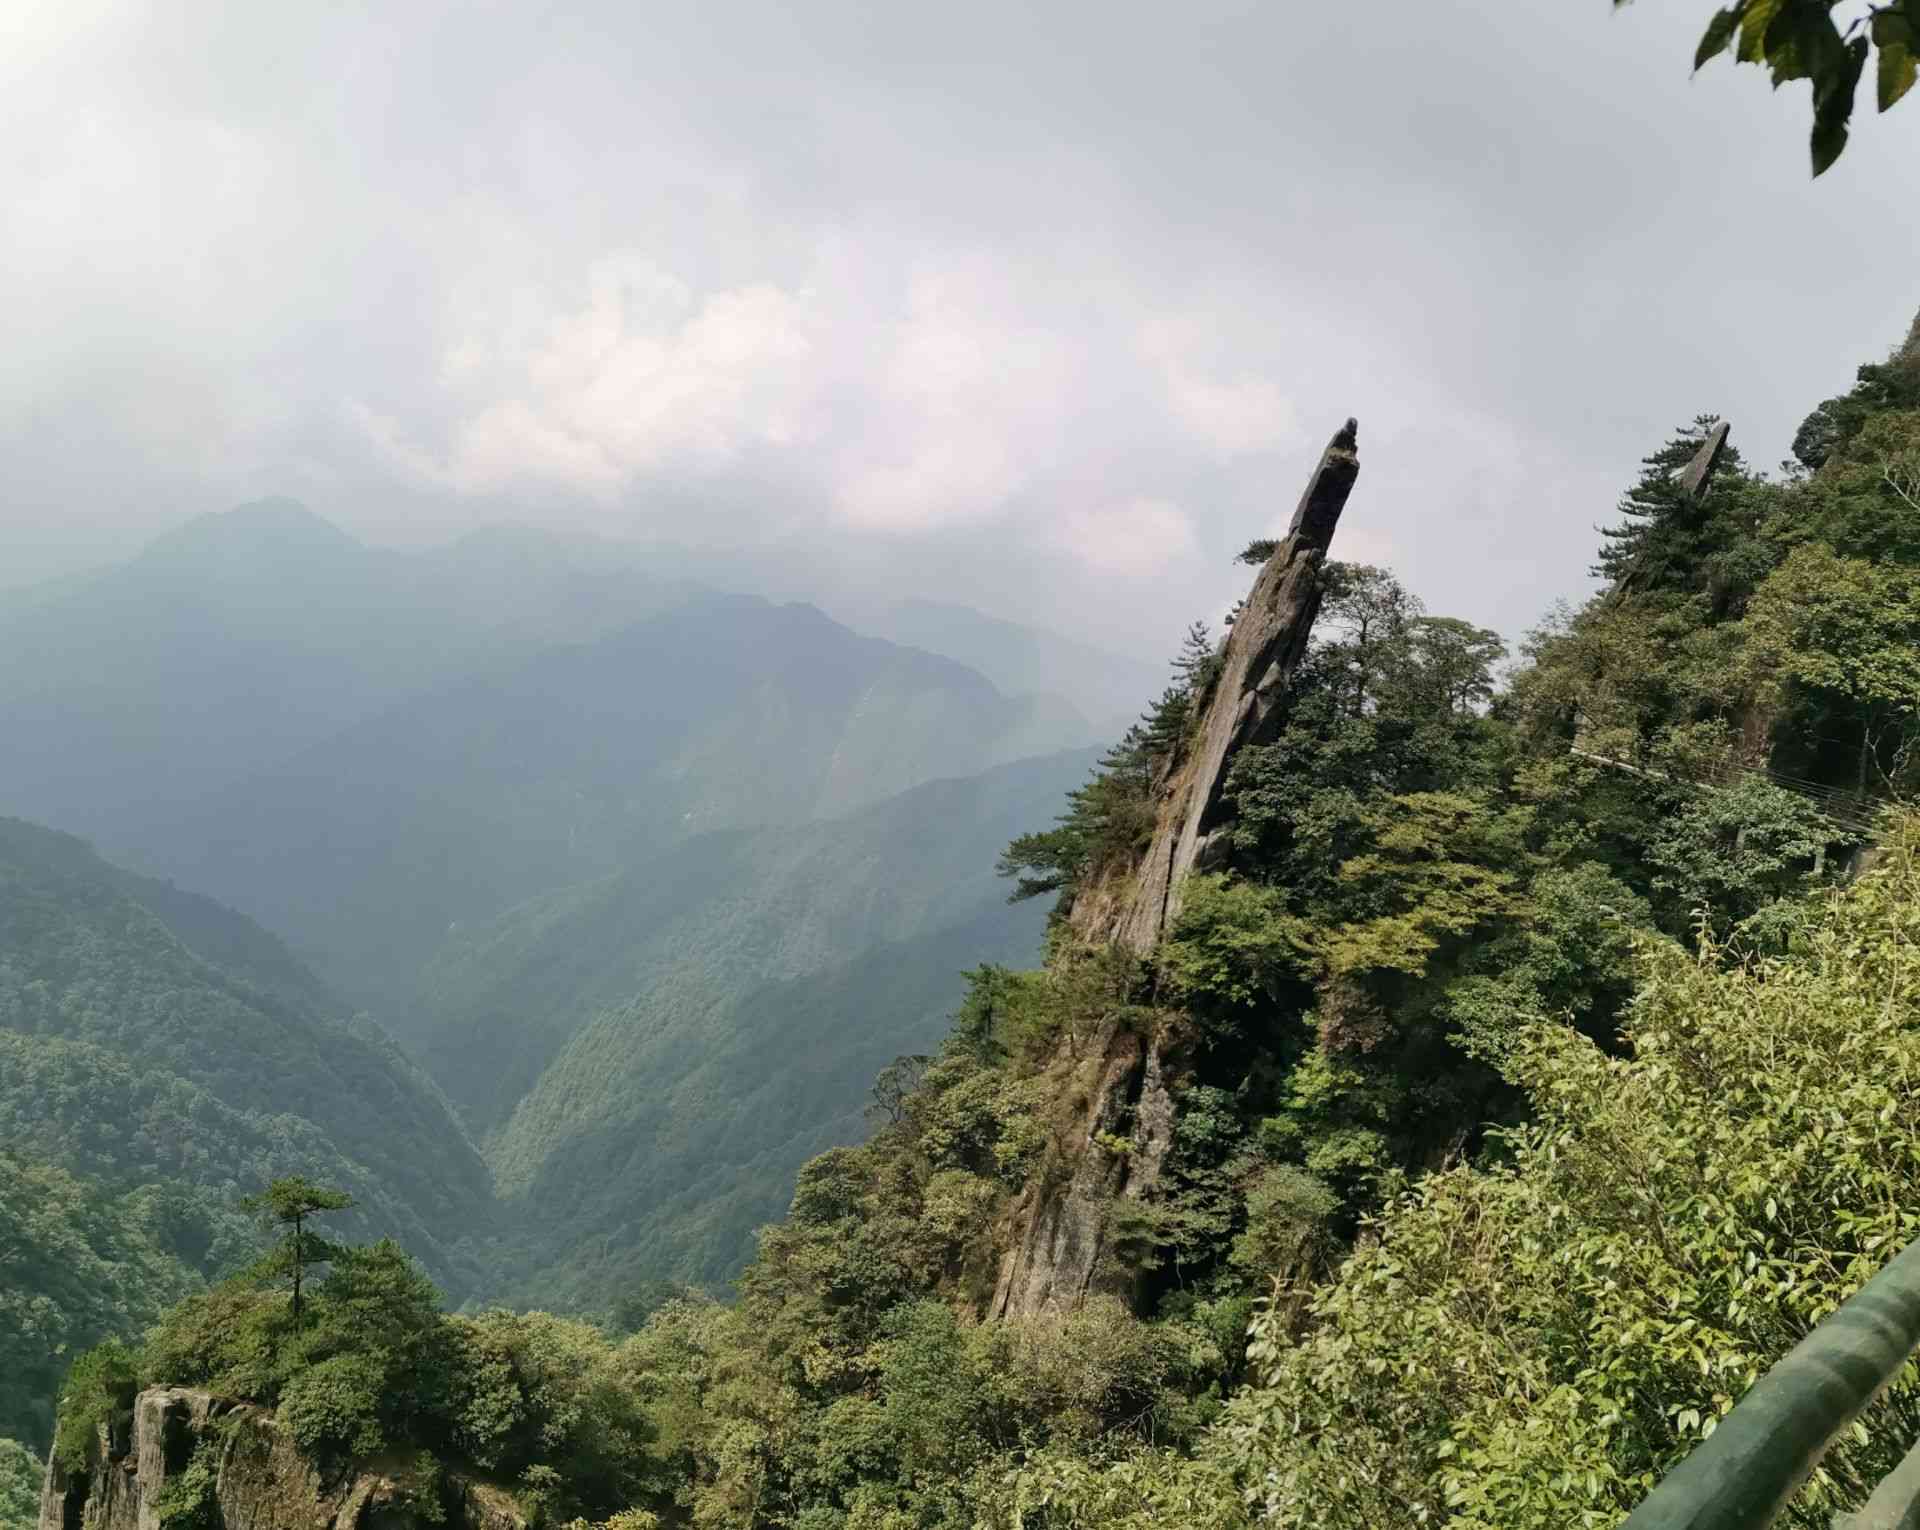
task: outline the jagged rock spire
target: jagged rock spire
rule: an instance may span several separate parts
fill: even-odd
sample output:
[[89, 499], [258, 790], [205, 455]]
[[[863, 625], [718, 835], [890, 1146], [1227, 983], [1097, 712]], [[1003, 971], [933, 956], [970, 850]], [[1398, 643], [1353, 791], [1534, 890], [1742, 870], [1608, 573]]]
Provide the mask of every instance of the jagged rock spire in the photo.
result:
[[[1222, 650], [1219, 677], [1199, 702], [1197, 730], [1182, 762], [1161, 785], [1152, 840], [1143, 860], [1078, 891], [1070, 919], [1079, 939], [1091, 944], [1118, 942], [1144, 954], [1178, 912], [1181, 879], [1210, 862], [1222, 829], [1222, 788], [1232, 757], [1244, 745], [1270, 740], [1279, 729], [1287, 685], [1304, 652], [1322, 598], [1319, 570], [1358, 472], [1356, 421], [1349, 419], [1328, 445], [1299, 503], [1288, 531], [1264, 564]], [[1035, 1176], [1004, 1216], [1001, 1267], [986, 1314], [1001, 1319], [1077, 1305], [1102, 1277], [1110, 1205], [1155, 1195], [1175, 1127], [1180, 1045], [1166, 1024], [1147, 1029], [1115, 1015], [1106, 1021], [1084, 1052], [1059, 1057], [1066, 1095], [1077, 1102], [1050, 1149], [1047, 1170]], [[1102, 1140], [1125, 1129], [1128, 1151], [1114, 1154]]]
[[[1723, 417], [1714, 424], [1688, 463], [1675, 476], [1674, 481], [1685, 497], [1685, 503], [1690, 511], [1704, 501], [1723, 458], [1730, 431], [1730, 422]], [[1644, 546], [1634, 562], [1617, 580], [1605, 598], [1609, 602], [1617, 602], [1635, 591], [1648, 571]]]
[[1726, 419], [1717, 422], [1693, 457], [1679, 475], [1679, 486], [1691, 502], [1697, 503], [1705, 497], [1719, 464], [1729, 435], [1730, 425]]
[[1130, 895], [1117, 907], [1097, 897], [1076, 905], [1075, 925], [1085, 939], [1118, 941], [1142, 953], [1149, 951], [1178, 912], [1181, 879], [1219, 859], [1222, 787], [1234, 753], [1248, 744], [1268, 741], [1279, 730], [1286, 687], [1304, 652], [1321, 600], [1320, 568], [1358, 474], [1357, 421], [1350, 418], [1330, 441], [1300, 499], [1288, 531], [1263, 566], [1228, 636], [1217, 682], [1204, 702], [1199, 727], [1183, 765], [1163, 785], [1152, 842], [1134, 877]]

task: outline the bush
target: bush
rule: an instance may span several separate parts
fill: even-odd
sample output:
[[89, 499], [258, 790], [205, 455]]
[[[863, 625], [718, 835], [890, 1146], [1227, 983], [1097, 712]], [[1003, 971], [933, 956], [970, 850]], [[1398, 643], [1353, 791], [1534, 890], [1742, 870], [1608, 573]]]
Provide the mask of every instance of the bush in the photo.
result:
[[1247, 1224], [1233, 1245], [1229, 1263], [1246, 1273], [1262, 1272], [1276, 1279], [1289, 1280], [1310, 1272], [1332, 1246], [1331, 1223], [1341, 1207], [1339, 1197], [1322, 1181], [1295, 1165], [1281, 1164], [1264, 1167], [1245, 1195]]
[[37, 1524], [42, 1471], [41, 1465], [24, 1445], [12, 1439], [0, 1438], [0, 1530], [29, 1530]]
[[246, 1279], [234, 1279], [188, 1297], [173, 1308], [149, 1334], [140, 1354], [140, 1373], [151, 1381], [182, 1385], [203, 1385], [224, 1395], [270, 1403], [277, 1397], [280, 1370], [277, 1357], [286, 1322], [286, 1303], [277, 1293], [262, 1290]]
[[161, 1530], [216, 1530], [220, 1523], [217, 1501], [219, 1445], [203, 1439], [196, 1446], [185, 1469], [167, 1480], [158, 1495], [155, 1506]]
[[453, 1342], [452, 1377], [443, 1416], [450, 1443], [481, 1466], [511, 1477], [554, 1469], [553, 1481], [542, 1477], [528, 1485], [557, 1521], [581, 1512], [604, 1515], [625, 1508], [652, 1487], [650, 1443], [654, 1434], [636, 1390], [621, 1372], [618, 1350], [591, 1324], [535, 1313], [492, 1312], [447, 1320]]
[[98, 1432], [131, 1411], [137, 1385], [134, 1355], [120, 1340], [108, 1340], [81, 1353], [74, 1361], [56, 1409], [55, 1456], [62, 1469], [72, 1475], [86, 1471]]
[[282, 1392], [278, 1414], [304, 1452], [315, 1459], [335, 1455], [364, 1456], [380, 1450], [388, 1443], [382, 1420], [387, 1382], [386, 1368], [374, 1355], [342, 1354], [321, 1361], [297, 1374]]

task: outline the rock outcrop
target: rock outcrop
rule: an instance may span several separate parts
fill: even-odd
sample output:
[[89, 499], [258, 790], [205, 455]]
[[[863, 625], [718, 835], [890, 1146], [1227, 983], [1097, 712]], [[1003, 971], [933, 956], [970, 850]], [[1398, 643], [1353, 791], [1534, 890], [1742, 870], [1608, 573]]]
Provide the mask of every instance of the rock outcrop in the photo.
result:
[[[1684, 514], [1696, 514], [1710, 490], [1723, 457], [1730, 433], [1730, 422], [1722, 418], [1712, 427], [1691, 459], [1675, 476], [1674, 480], [1683, 497]], [[1617, 601], [1643, 587], [1650, 574], [1658, 571], [1647, 568], [1642, 559], [1627, 569], [1617, 581], [1607, 598]]]
[[[1305, 651], [1323, 594], [1319, 571], [1358, 473], [1357, 422], [1351, 420], [1332, 438], [1298, 504], [1287, 534], [1267, 557], [1220, 653], [1217, 677], [1204, 697], [1189, 744], [1156, 785], [1155, 825], [1148, 848], [1135, 864], [1112, 868], [1078, 893], [1068, 919], [1080, 943], [1091, 946], [1120, 945], [1141, 956], [1150, 951], [1178, 913], [1184, 877], [1225, 863], [1223, 787], [1233, 758], [1244, 746], [1270, 741], [1282, 726], [1287, 686]], [[1122, 1276], [1105, 1260], [1114, 1205], [1151, 1198], [1173, 1138], [1181, 1033], [1178, 1017], [1155, 1011], [1156, 1019], [1143, 1029], [1138, 1018], [1108, 1021], [1082, 1059], [1060, 1059], [1073, 1114], [1049, 1152], [1044, 1169], [1015, 1202], [1002, 1225], [1000, 1270], [988, 1313], [1004, 1319], [1072, 1306], [1103, 1286], [1128, 1295]]]
[[1329, 443], [1298, 504], [1288, 531], [1264, 563], [1224, 645], [1217, 677], [1185, 756], [1161, 785], [1153, 840], [1130, 879], [1129, 894], [1115, 905], [1089, 899], [1085, 915], [1076, 904], [1074, 926], [1084, 940], [1116, 941], [1144, 955], [1178, 914], [1181, 882], [1188, 874], [1221, 861], [1218, 833], [1223, 826], [1221, 800], [1229, 764], [1240, 747], [1270, 740], [1279, 730], [1287, 684], [1305, 651], [1321, 602], [1320, 568], [1358, 473], [1357, 422], [1350, 419]]
[[[84, 1471], [69, 1473], [50, 1455], [42, 1495], [37, 1530], [163, 1530], [163, 1513], [191, 1530], [508, 1530], [527, 1530], [527, 1522], [509, 1494], [484, 1482], [398, 1458], [363, 1463], [326, 1474], [305, 1458], [271, 1414], [253, 1405], [231, 1403], [196, 1388], [151, 1388], [137, 1395], [130, 1415], [100, 1430]], [[191, 1467], [197, 1472], [197, 1496], [178, 1492]]]
[[1165, 1069], [1169, 1052], [1161, 1037], [1145, 1038], [1136, 1029], [1111, 1019], [1100, 1028], [1083, 1058], [1068, 1061], [1061, 1084], [1075, 1108], [1041, 1175], [1029, 1182], [1004, 1219], [1003, 1233], [1010, 1244], [1002, 1256], [988, 1315], [999, 1319], [1073, 1307], [1092, 1290], [1105, 1289], [1126, 1298], [1133, 1294], [1123, 1273], [1101, 1262], [1109, 1241], [1111, 1208], [1118, 1202], [1141, 1199], [1156, 1183], [1171, 1143], [1176, 1112]]
[[1689, 500], [1698, 503], [1710, 487], [1713, 476], [1718, 466], [1730, 432], [1730, 423], [1723, 419], [1713, 427], [1700, 447], [1679, 476], [1679, 486]]

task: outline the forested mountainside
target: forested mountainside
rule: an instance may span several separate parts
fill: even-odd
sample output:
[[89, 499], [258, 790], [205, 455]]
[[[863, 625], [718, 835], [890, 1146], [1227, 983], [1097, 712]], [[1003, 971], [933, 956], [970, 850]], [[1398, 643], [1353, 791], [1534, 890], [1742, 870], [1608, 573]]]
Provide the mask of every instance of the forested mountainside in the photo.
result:
[[274, 1175], [306, 1168], [350, 1189], [360, 1204], [344, 1225], [357, 1234], [401, 1236], [455, 1292], [469, 1283], [456, 1246], [485, 1225], [492, 1197], [485, 1167], [432, 1084], [380, 1033], [331, 996], [268, 934], [228, 911], [109, 866], [78, 840], [12, 819], [0, 819], [0, 1210], [9, 1260], [0, 1279], [0, 1433], [44, 1442], [63, 1351], [141, 1325], [188, 1285], [249, 1260], [258, 1234], [235, 1200]]
[[752, 1231], [783, 1209], [798, 1164], [827, 1145], [860, 1140], [869, 1080], [898, 1053], [932, 1049], [964, 987], [960, 972], [982, 962], [1032, 962], [1042, 949], [1042, 910], [1008, 906], [986, 850], [1049, 809], [1090, 764], [1090, 754], [1072, 752], [924, 785], [857, 814], [803, 827], [706, 835], [607, 878], [543, 898], [448, 946], [433, 965], [418, 1052], [487, 1144], [516, 1246], [515, 1298], [601, 1309], [635, 1283], [668, 1278], [722, 1288], [751, 1252]]
[[277, 765], [155, 819], [131, 840], [140, 860], [291, 935], [323, 975], [384, 1015], [404, 1012], [423, 964], [455, 926], [488, 921], [528, 898], [630, 866], [700, 831], [828, 818], [929, 781], [1086, 741], [1084, 721], [1026, 699], [1004, 697], [977, 674], [947, 659], [856, 635], [806, 606], [775, 606], [751, 597], [703, 595], [588, 644], [542, 649], [416, 696]]
[[[930, 783], [852, 815], [789, 828], [734, 830], [698, 836], [612, 873], [535, 898], [489, 923], [459, 930], [445, 941], [427, 968], [422, 995], [401, 1033], [482, 1137], [494, 1137], [557, 1055], [597, 1015], [609, 1009], [719, 1004], [769, 982], [816, 973], [866, 948], [903, 941], [1006, 905], [991, 856], [979, 852], [997, 830], [1032, 818], [1084, 773], [1092, 754], [1076, 752], [996, 768], [980, 775]], [[1042, 920], [1030, 914], [1018, 920], [1037, 953]]]
[[[437, 964], [432, 1056], [455, 1085], [508, 1077], [543, 1020], [558, 1064], [511, 1137], [517, 1189], [504, 1208], [440, 1094], [369, 1020], [358, 1019], [264, 929], [209, 900], [108, 865], [77, 839], [12, 820], [0, 825], [0, 1212], [30, 1256], [6, 1268], [0, 1294], [13, 1322], [0, 1397], [0, 1431], [42, 1445], [64, 1357], [104, 1333], [137, 1333], [180, 1294], [253, 1258], [260, 1230], [236, 1201], [274, 1175], [304, 1169], [355, 1194], [341, 1231], [399, 1236], [450, 1292], [604, 1311], [627, 1308], [669, 1278], [722, 1288], [750, 1252], [752, 1230], [783, 1209], [797, 1165], [824, 1147], [861, 1139], [868, 1080], [900, 1048], [937, 1042], [969, 962], [1030, 960], [1041, 944], [1043, 910], [1006, 905], [992, 872], [991, 847], [1041, 812], [1086, 768], [1087, 754], [1067, 754], [928, 785], [850, 817], [802, 827], [701, 836], [670, 855], [543, 899], [454, 944]], [[521, 1093], [552, 1059], [543, 1054], [525, 1071]]]
[[[1219, 1267], [1170, 1284], [1145, 1318], [1118, 1294], [985, 1322], [964, 1296], [995, 1219], [1048, 1123], [1047, 1069], [1029, 1069], [1025, 1107], [983, 1111], [982, 1041], [1022, 1034], [970, 1007], [923, 1090], [882, 1090], [890, 1119], [867, 1148], [829, 1153], [803, 1171], [787, 1221], [767, 1233], [734, 1305], [672, 1298], [627, 1337], [543, 1313], [442, 1317], [431, 1288], [393, 1245], [337, 1250], [296, 1331], [281, 1283], [245, 1277], [175, 1307], [136, 1353], [119, 1346], [87, 1356], [64, 1393], [52, 1505], [74, 1515], [130, 1481], [107, 1456], [140, 1385], [167, 1383], [277, 1410], [251, 1457], [296, 1453], [325, 1466], [325, 1482], [378, 1476], [393, 1524], [673, 1526], [1163, 1530], [1166, 1525], [1375, 1527], [1412, 1521], [1483, 1530], [1614, 1523], [1752, 1381], [1913, 1231], [1904, 1208], [1920, 1190], [1920, 1119], [1908, 1081], [1920, 1067], [1919, 824], [1894, 825], [1877, 865], [1849, 888], [1794, 900], [1788, 953], [1764, 966], [1657, 938], [1643, 954], [1627, 1031], [1608, 1048], [1545, 1016], [1517, 1028], [1501, 1067], [1532, 1119], [1485, 1151], [1391, 1191], [1350, 1256], [1313, 1239], [1330, 1199], [1269, 1181], [1240, 1205], [1241, 1226]], [[217, 1523], [220, 1504], [260, 1500], [261, 1474], [227, 1432], [202, 1426], [176, 1440], [171, 1465], [139, 1475], [166, 1523]], [[1904, 1382], [1838, 1446], [1788, 1522], [1823, 1525], [1906, 1449], [1915, 1398]], [[314, 1511], [298, 1478], [268, 1505], [279, 1515]], [[472, 1481], [501, 1485], [486, 1519], [473, 1516]], [[1217, 1117], [1181, 1133], [1188, 1162]], [[1242, 1200], [1232, 1174], [1219, 1175], [1216, 1206]]]

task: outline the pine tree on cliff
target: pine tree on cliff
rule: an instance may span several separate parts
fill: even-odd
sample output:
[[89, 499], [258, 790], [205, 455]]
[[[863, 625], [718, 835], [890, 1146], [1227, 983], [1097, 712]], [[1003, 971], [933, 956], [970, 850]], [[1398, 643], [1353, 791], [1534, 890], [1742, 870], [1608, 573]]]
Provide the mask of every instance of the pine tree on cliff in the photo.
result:
[[1606, 540], [1591, 571], [1612, 583], [1641, 593], [1664, 588], [1691, 588], [1694, 579], [1726, 537], [1720, 514], [1745, 473], [1739, 453], [1730, 442], [1721, 453], [1713, 485], [1699, 501], [1691, 500], [1678, 478], [1718, 420], [1702, 414], [1644, 460], [1641, 477], [1618, 503], [1623, 520], [1600, 531]]
[[348, 1209], [355, 1203], [346, 1192], [313, 1183], [300, 1175], [274, 1179], [260, 1196], [248, 1198], [247, 1206], [261, 1211], [286, 1230], [278, 1247], [264, 1259], [258, 1269], [265, 1278], [285, 1277], [290, 1280], [292, 1314], [296, 1330], [301, 1327], [303, 1286], [307, 1268], [330, 1261], [339, 1254], [338, 1246], [306, 1230], [306, 1220], [316, 1215]]

